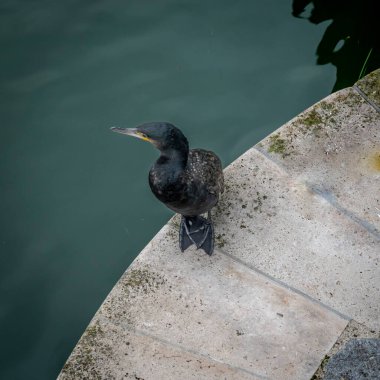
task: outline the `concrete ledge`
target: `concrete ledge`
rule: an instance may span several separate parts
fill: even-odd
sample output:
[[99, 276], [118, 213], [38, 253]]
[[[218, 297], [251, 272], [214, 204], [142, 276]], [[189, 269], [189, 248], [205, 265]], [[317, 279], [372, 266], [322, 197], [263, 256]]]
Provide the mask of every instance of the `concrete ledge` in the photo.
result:
[[360, 81], [353, 87], [331, 95], [296, 117], [244, 154], [226, 169], [226, 191], [214, 215], [216, 224], [217, 248], [212, 258], [192, 248], [182, 255], [177, 246], [178, 218], [174, 217], [145, 248], [115, 286], [91, 322], [59, 375], [59, 379], [263, 379], [310, 379], [339, 338], [348, 334], [347, 323], [352, 319], [362, 324], [364, 330], [378, 335], [380, 327], [380, 121], [378, 92], [379, 70]]

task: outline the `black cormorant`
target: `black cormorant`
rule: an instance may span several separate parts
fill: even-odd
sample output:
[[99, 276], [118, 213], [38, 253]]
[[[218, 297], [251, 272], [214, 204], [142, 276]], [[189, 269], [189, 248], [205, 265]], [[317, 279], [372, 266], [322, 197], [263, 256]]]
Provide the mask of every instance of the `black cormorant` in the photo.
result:
[[[149, 173], [149, 184], [154, 195], [169, 208], [182, 215], [179, 236], [180, 247], [182, 252], [194, 243], [197, 248], [201, 248], [210, 255], [213, 253], [214, 243], [214, 231], [210, 211], [217, 203], [224, 188], [223, 172], [220, 158], [212, 152], [201, 149], [190, 149], [186, 138], [178, 128], [168, 122], [153, 122], [143, 124], [135, 128], [125, 128], [111, 127], [112, 131], [136, 137], [151, 143], [162, 153], [152, 167]], [[208, 212], [207, 219], [200, 215]]]

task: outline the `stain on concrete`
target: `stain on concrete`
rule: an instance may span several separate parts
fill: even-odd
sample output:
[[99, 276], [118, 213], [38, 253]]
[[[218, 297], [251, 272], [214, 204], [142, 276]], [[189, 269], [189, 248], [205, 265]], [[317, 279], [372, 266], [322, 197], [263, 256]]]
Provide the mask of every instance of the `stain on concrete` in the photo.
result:
[[374, 171], [379, 172], [380, 172], [380, 150], [370, 155], [368, 161], [371, 169], [372, 168]]

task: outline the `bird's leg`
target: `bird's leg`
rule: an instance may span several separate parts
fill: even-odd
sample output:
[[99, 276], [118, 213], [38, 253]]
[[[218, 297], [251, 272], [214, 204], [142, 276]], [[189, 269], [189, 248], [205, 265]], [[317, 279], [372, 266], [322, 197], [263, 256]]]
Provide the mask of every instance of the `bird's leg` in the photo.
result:
[[212, 212], [208, 211], [208, 215], [204, 225], [205, 229], [205, 232], [202, 241], [197, 246], [197, 248], [202, 248], [208, 255], [212, 255], [214, 248], [214, 230], [212, 222], [211, 213]]
[[[191, 218], [186, 219], [187, 218], [183, 217], [185, 220], [184, 221], [186, 232], [189, 236], [190, 238], [190, 235], [195, 234], [204, 230], [205, 228], [205, 223], [207, 222], [203, 217], [199, 216], [197, 217], [195, 217], [194, 220], [189, 219]], [[201, 223], [201, 224], [199, 228], [195, 229], [193, 226], [193, 224], [199, 224], [200, 221]], [[192, 242], [195, 244], [196, 244], [194, 241]], [[188, 223], [188, 224], [186, 223], [187, 221]], [[189, 228], [190, 225], [190, 230]]]
[[193, 230], [189, 232], [189, 235], [197, 233], [205, 229], [205, 225], [202, 225], [200, 228]]
[[204, 233], [204, 235], [201, 241], [197, 244], [197, 248], [200, 248], [207, 238], [208, 236], [210, 225], [212, 226], [211, 218], [211, 214], [209, 210], [208, 213], [207, 219], [202, 218], [203, 222], [203, 223], [200, 228], [191, 232], [192, 233], [201, 232], [199, 231], [205, 230]]
[[[186, 220], [183, 216], [182, 218], [184, 219], [184, 224], [185, 230], [188, 236], [194, 245], [195, 243], [196, 242], [192, 239], [191, 234], [198, 232], [199, 232], [199, 230], [203, 228], [203, 226], [199, 229], [191, 231], [189, 231], [188, 224], [187, 226]], [[192, 221], [190, 219], [189, 222], [190, 226], [192, 225]]]
[[179, 243], [181, 251], [183, 252], [190, 246], [195, 243], [194, 239], [192, 238], [186, 222], [186, 219], [182, 214], [179, 232]]

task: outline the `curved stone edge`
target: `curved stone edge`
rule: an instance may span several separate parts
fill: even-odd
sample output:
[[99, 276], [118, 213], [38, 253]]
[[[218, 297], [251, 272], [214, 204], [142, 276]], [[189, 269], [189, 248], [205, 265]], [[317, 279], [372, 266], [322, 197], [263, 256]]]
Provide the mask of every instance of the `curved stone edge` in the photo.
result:
[[[258, 144], [257, 148], [268, 158], [276, 163], [294, 178], [304, 182], [313, 192], [322, 196], [349, 217], [372, 233], [376, 238], [380, 239], [379, 209], [380, 205], [373, 175], [377, 178], [380, 170], [379, 143], [379, 131], [380, 127], [379, 114], [380, 110], [376, 107], [353, 88], [348, 88], [337, 92], [320, 101], [296, 117], [274, 132]], [[368, 75], [371, 80], [363, 79], [359, 82], [363, 88], [366, 83], [372, 84], [380, 79], [380, 69]], [[360, 191], [365, 197], [358, 196]]]
[[375, 109], [380, 112], [380, 79], [379, 70], [376, 70], [357, 82], [354, 86], [359, 92]]
[[[354, 124], [364, 123], [365, 137], [377, 147], [378, 135], [371, 133], [380, 125], [365, 99], [356, 97], [352, 89], [346, 89], [319, 102], [269, 136], [226, 168], [227, 190], [216, 214], [217, 242], [220, 250], [211, 258], [194, 251], [178, 254], [176, 231], [177, 218], [173, 218], [144, 249], [113, 289], [93, 319], [68, 360], [59, 378], [146, 378], [224, 378], [233, 379], [274, 378], [289, 379], [310, 377], [346, 327], [347, 321], [344, 315], [358, 319], [376, 331], [378, 325], [371, 315], [379, 315], [375, 305], [379, 278], [375, 263], [378, 244], [376, 218], [358, 213], [358, 204], [335, 194], [334, 180], [339, 179], [339, 171], [333, 176], [322, 177], [331, 170], [331, 163], [341, 163], [347, 146], [357, 153], [363, 134], [349, 142], [350, 133], [341, 128], [335, 128], [331, 119], [343, 113], [345, 122], [355, 113], [355, 122], [349, 123], [350, 131], [356, 132]], [[308, 258], [316, 267], [320, 256], [325, 262], [335, 256], [351, 266], [356, 265], [353, 273], [344, 271], [344, 267], [336, 267], [338, 281], [344, 281], [364, 265], [366, 273], [350, 280], [359, 281], [359, 304], [361, 290], [374, 297], [355, 308], [350, 299], [356, 300], [352, 290], [331, 281], [325, 267], [317, 268], [321, 273], [315, 279], [321, 286], [313, 282], [313, 272], [307, 271]], [[313, 134], [315, 140], [324, 137], [318, 145], [331, 160], [321, 160], [322, 170], [312, 172], [319, 166], [313, 162]], [[372, 178], [376, 177], [376, 162], [372, 158], [358, 166]], [[306, 237], [306, 250], [297, 248], [297, 234]], [[294, 340], [289, 347], [281, 340], [294, 335]], [[353, 242], [360, 248], [352, 248], [348, 256], [342, 255]], [[360, 289], [365, 282], [374, 284], [374, 289]], [[343, 238], [356, 237], [342, 244], [338, 236], [344, 232]], [[360, 182], [354, 177], [355, 190], [360, 194]], [[322, 231], [321, 236], [312, 235], [313, 230]], [[371, 147], [366, 139], [364, 152]], [[280, 261], [282, 273], [275, 266]], [[300, 151], [301, 143], [308, 149]], [[334, 102], [339, 105], [338, 110], [332, 106]], [[255, 357], [260, 358], [261, 363], [255, 363]], [[323, 268], [327, 275], [323, 281]], [[280, 241], [272, 244], [278, 236]], [[351, 307], [343, 308], [345, 302]], [[194, 330], [199, 336], [194, 339]], [[372, 314], [365, 312], [373, 308]], [[341, 227], [336, 231], [337, 222]]]
[[[215, 216], [220, 225], [217, 243], [221, 248], [233, 253], [242, 261], [354, 319], [376, 329], [380, 328], [380, 283], [379, 259], [380, 247], [380, 195], [378, 189], [380, 177], [380, 114], [352, 88], [347, 88], [331, 95], [312, 106], [274, 132], [231, 164], [226, 170], [232, 177], [227, 177], [226, 184], [229, 191], [219, 204], [220, 212]], [[233, 239], [227, 238], [232, 224], [241, 228], [234, 228]], [[380, 77], [380, 69], [374, 73]], [[237, 207], [228, 208], [232, 203]]]

